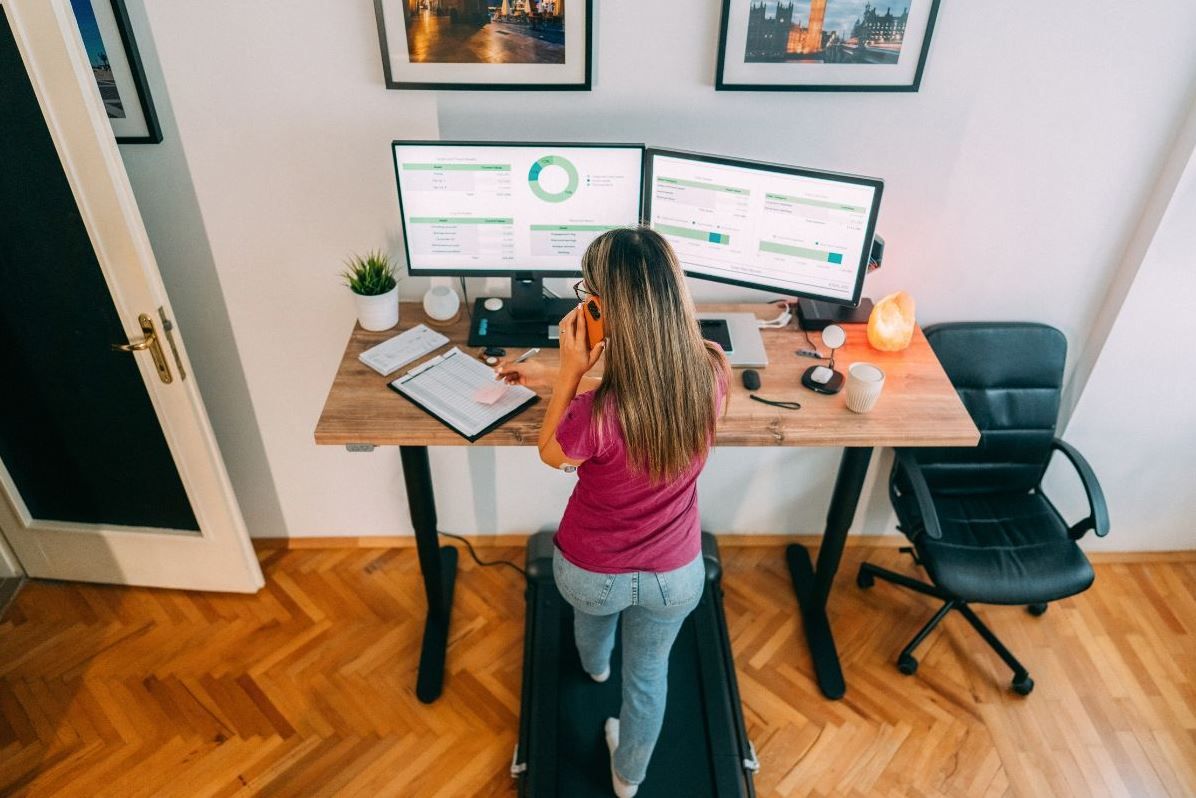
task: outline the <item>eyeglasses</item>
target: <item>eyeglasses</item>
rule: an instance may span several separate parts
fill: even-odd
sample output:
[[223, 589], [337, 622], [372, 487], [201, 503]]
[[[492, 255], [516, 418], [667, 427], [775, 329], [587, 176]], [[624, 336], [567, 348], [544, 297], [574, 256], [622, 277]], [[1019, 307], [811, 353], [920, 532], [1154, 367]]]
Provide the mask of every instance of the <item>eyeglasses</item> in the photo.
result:
[[580, 303], [586, 301], [587, 297], [598, 297], [599, 295], [595, 292], [593, 292], [584, 287], [584, 280], [580, 280], [572, 287]]

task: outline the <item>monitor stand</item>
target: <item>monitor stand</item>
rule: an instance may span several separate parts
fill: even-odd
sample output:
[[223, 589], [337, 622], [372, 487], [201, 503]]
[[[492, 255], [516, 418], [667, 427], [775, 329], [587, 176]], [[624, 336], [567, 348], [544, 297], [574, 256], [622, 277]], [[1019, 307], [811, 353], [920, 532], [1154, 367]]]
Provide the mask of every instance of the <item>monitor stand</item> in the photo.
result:
[[853, 307], [801, 298], [797, 304], [797, 316], [800, 329], [808, 331], [819, 331], [832, 324], [844, 324], [867, 323], [873, 308], [873, 301], [868, 298], [863, 298], [857, 307]]
[[495, 347], [559, 347], [559, 321], [578, 304], [575, 298], [548, 298], [543, 295], [543, 282], [541, 277], [516, 275], [511, 278], [511, 297], [503, 299], [502, 308], [494, 311], [484, 309], [485, 298], [478, 298], [474, 304], [468, 341], [468, 346]]

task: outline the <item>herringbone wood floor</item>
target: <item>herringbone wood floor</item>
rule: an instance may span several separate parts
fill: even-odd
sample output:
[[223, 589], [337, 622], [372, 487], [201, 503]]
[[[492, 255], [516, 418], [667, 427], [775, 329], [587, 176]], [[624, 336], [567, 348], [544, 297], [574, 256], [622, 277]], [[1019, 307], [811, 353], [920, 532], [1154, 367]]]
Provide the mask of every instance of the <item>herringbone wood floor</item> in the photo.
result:
[[[432, 707], [419, 704], [412, 694], [423, 598], [413, 549], [263, 550], [267, 587], [255, 598], [41, 582], [28, 586], [0, 627], [0, 794], [37, 796], [382, 795], [427, 796], [513, 795], [507, 768], [515, 740], [519, 703], [523, 601], [520, 576], [506, 569], [476, 567], [465, 558], [458, 583], [446, 695]], [[761, 795], [1194, 795], [1196, 784], [1196, 561], [1099, 565], [1096, 587], [1034, 619], [1018, 608], [986, 608], [981, 613], [1027, 664], [1039, 686], [1027, 700], [1009, 693], [1007, 671], [959, 617], [951, 617], [923, 646], [919, 674], [903, 678], [892, 665], [896, 653], [932, 610], [932, 601], [878, 582], [869, 593], [858, 590], [851, 579], [862, 557], [913, 575], [913, 566], [891, 549], [848, 548], [833, 601], [833, 619], [850, 686], [845, 701], [825, 702], [813, 684], [780, 547], [724, 547], [726, 602], [747, 720], [763, 765], [757, 781]], [[521, 559], [519, 548], [491, 548], [482, 554]]]

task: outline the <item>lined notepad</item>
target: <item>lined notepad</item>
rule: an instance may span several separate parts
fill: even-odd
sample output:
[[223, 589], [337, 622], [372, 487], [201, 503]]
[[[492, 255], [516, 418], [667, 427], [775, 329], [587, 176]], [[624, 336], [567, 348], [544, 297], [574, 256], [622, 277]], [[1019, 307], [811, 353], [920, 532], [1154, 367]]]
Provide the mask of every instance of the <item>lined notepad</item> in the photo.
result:
[[535, 392], [523, 386], [510, 385], [496, 401], [487, 404], [474, 400], [480, 390], [495, 385], [493, 370], [455, 347], [444, 354], [426, 361], [390, 384], [392, 388], [467, 438], [473, 440], [491, 428], [524, 409], [538, 399]]

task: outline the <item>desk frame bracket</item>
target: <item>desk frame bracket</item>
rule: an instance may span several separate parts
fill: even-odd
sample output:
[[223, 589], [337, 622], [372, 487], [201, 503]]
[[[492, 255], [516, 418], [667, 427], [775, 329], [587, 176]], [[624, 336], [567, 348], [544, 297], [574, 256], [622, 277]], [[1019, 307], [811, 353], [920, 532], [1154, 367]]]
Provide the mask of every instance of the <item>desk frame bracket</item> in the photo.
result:
[[849, 447], [844, 449], [833, 491], [822, 541], [818, 551], [817, 568], [813, 567], [809, 552], [801, 544], [790, 544], [786, 550], [786, 557], [800, 610], [817, 680], [824, 696], [830, 699], [841, 699], [847, 690], [826, 609], [834, 578], [839, 566], [847, 535], [854, 518], [873, 451], [872, 447]]
[[424, 703], [433, 703], [442, 693], [449, 630], [458, 560], [457, 550], [450, 546], [440, 546], [433, 488], [427, 446], [399, 446], [411, 520], [414, 528], [421, 573], [424, 581], [427, 609], [416, 687], [417, 698]]

